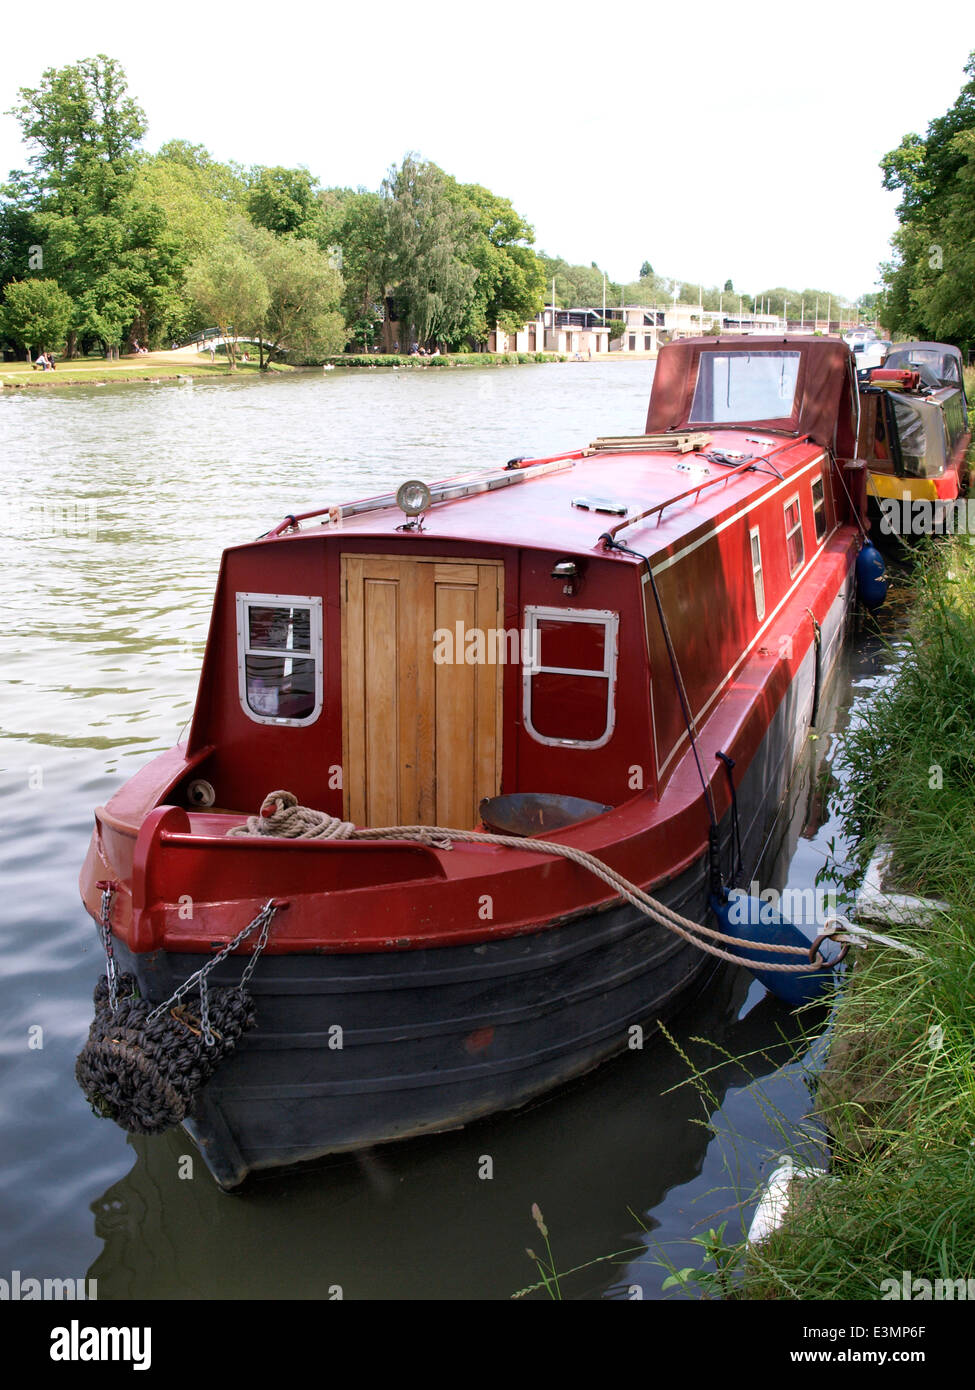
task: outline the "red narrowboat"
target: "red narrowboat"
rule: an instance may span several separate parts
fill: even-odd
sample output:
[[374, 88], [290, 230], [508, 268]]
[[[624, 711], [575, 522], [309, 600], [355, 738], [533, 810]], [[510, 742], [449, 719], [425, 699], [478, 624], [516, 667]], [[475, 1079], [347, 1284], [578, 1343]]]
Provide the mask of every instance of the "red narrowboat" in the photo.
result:
[[[860, 543], [864, 472], [856, 463], [855, 360], [839, 339], [693, 339], [666, 345], [659, 355], [644, 436], [603, 439], [560, 457], [513, 460], [501, 468], [289, 518], [262, 537], [224, 552], [193, 720], [186, 741], [153, 760], [98, 810], [80, 889], [130, 990], [197, 1036], [211, 1029], [187, 983], [209, 962], [208, 983], [231, 991], [263, 945], [247, 984], [257, 1018], [180, 1116], [221, 1185], [233, 1188], [250, 1172], [447, 1128], [523, 1103], [627, 1048], [634, 1026], [653, 1026], [706, 983], [715, 958], [645, 915], [580, 862], [534, 848], [538, 839], [588, 853], [686, 918], [705, 923], [715, 878], [752, 873], [844, 637]], [[294, 809], [277, 787], [322, 815], [310, 838], [275, 830]], [[441, 828], [507, 835], [504, 844], [453, 838]]]

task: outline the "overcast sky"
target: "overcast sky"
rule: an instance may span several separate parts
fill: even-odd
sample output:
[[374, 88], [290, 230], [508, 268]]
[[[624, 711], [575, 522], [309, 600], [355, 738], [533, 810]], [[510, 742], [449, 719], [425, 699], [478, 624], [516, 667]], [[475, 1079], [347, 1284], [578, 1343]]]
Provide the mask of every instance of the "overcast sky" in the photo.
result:
[[[37, 85], [43, 71], [101, 52], [119, 60], [149, 121], [147, 149], [177, 137], [204, 144], [221, 160], [306, 166], [326, 185], [378, 186], [388, 167], [412, 149], [464, 182], [477, 182], [508, 198], [536, 229], [536, 248], [575, 262], [597, 261], [615, 280], [633, 279], [647, 258], [657, 272], [754, 291], [777, 284], [827, 287], [852, 298], [873, 288], [895, 224], [896, 196], [883, 191], [877, 161], [909, 131], [921, 131], [952, 104], [965, 80], [963, 66], [975, 42], [971, 0], [920, 5], [914, 0], [819, 0], [814, 4], [675, 0], [666, 7], [615, 0], [581, 6], [532, 0], [478, 5], [426, 0], [331, 5], [302, 1], [168, 6], [48, 0], [7, 14], [0, 49], [0, 111], [8, 111], [20, 87]], [[26, 156], [14, 118], [0, 115], [0, 171], [23, 166]]]

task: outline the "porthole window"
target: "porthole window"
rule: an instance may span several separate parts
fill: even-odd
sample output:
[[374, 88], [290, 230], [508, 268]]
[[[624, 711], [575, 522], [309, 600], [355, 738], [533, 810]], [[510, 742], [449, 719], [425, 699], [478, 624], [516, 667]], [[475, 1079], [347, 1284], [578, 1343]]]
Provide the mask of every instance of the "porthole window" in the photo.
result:
[[616, 681], [618, 614], [602, 610], [571, 610], [529, 606], [525, 611], [525, 624], [528, 640], [523, 662], [524, 678], [523, 695], [525, 728], [540, 743], [579, 748], [600, 748], [612, 737], [615, 720], [615, 685]]
[[256, 722], [297, 726], [311, 724], [318, 716], [322, 706], [322, 601], [320, 597], [240, 593], [237, 597], [237, 628], [239, 695], [244, 712]]

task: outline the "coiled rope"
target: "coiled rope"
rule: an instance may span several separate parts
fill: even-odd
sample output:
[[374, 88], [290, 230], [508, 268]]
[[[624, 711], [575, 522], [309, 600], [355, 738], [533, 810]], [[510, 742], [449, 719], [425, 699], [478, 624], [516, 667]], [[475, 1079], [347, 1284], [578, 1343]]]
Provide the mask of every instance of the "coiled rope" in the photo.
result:
[[762, 963], [762, 970], [807, 973], [829, 967], [829, 963], [818, 955], [811, 960], [808, 948], [782, 944], [766, 944], [735, 937], [682, 916], [588, 852], [559, 842], [440, 827], [414, 826], [362, 828], [318, 810], [300, 805], [293, 793], [279, 789], [266, 796], [259, 815], [248, 817], [245, 824], [226, 831], [228, 836], [271, 836], [298, 839], [353, 840], [401, 840], [449, 850], [455, 842], [496, 846], [561, 857], [589, 871], [642, 914], [702, 950], [729, 963], [753, 969], [757, 963], [725, 948], [734, 947], [802, 958], [802, 961]]

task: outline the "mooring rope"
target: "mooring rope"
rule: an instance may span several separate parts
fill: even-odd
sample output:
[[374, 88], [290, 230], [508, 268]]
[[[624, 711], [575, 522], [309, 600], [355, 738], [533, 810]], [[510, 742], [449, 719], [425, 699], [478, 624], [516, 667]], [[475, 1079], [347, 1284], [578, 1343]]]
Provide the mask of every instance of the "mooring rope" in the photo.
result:
[[453, 843], [482, 844], [562, 857], [593, 873], [641, 913], [706, 952], [729, 963], [753, 969], [756, 962], [722, 948], [729, 946], [804, 958], [802, 963], [762, 963], [762, 970], [805, 973], [830, 967], [821, 956], [811, 960], [809, 948], [782, 944], [764, 944], [733, 936], [689, 919], [653, 897], [592, 854], [563, 843], [450, 828], [422, 826], [362, 828], [318, 810], [300, 805], [293, 793], [277, 789], [265, 798], [259, 815], [248, 817], [245, 824], [228, 829], [227, 836], [269, 836], [299, 839], [352, 840], [401, 840], [449, 850]]

